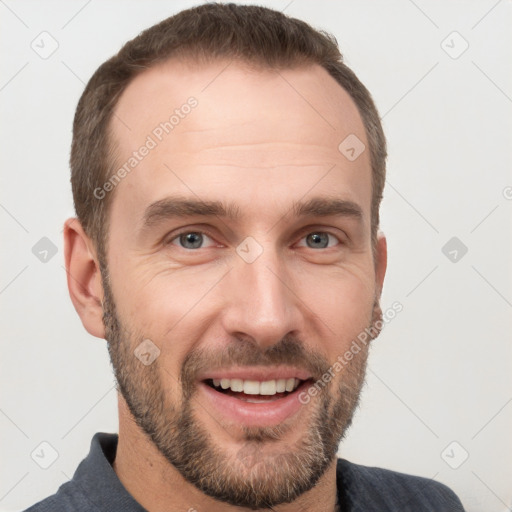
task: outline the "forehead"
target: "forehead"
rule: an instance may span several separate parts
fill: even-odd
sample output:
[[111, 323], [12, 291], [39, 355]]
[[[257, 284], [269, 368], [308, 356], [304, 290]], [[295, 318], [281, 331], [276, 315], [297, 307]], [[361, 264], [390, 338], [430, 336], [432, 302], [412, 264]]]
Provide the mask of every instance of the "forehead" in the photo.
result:
[[[304, 196], [314, 185], [317, 191], [334, 194], [337, 188], [350, 200], [358, 200], [364, 210], [370, 204], [371, 186], [369, 151], [365, 151], [354, 161], [350, 161], [338, 148], [347, 137], [356, 137], [362, 147], [368, 147], [364, 127], [356, 106], [346, 91], [320, 66], [312, 65], [286, 70], [255, 69], [237, 61], [219, 61], [200, 66], [186, 61], [171, 60], [143, 72], [130, 83], [119, 100], [111, 124], [112, 137], [117, 147], [116, 169], [125, 166], [128, 175], [117, 184], [113, 204], [113, 213], [125, 204], [136, 223], [141, 218], [148, 204], [163, 199], [168, 195], [196, 196], [217, 200], [229, 195], [239, 199], [238, 203], [259, 212], [258, 198], [270, 200], [277, 206], [283, 193], [297, 199]], [[124, 165], [134, 158], [133, 167]]]
[[138, 143], [139, 132], [151, 133], [155, 126], [155, 121], [164, 122], [191, 97], [196, 97], [199, 107], [183, 126], [176, 126], [172, 134], [215, 129], [221, 137], [218, 142], [247, 138], [249, 143], [266, 141], [265, 133], [271, 130], [276, 133], [283, 126], [287, 130], [279, 135], [284, 140], [292, 138], [293, 142], [312, 143], [330, 138], [335, 148], [340, 135], [344, 133], [357, 133], [361, 140], [365, 138], [364, 128], [357, 108], [350, 96], [323, 68], [317, 65], [311, 65], [285, 70], [276, 70], [256, 68], [244, 62], [221, 60], [201, 65], [184, 60], [172, 59], [151, 68], [138, 75], [128, 86], [119, 100], [112, 121], [113, 132], [117, 142], [129, 149]]

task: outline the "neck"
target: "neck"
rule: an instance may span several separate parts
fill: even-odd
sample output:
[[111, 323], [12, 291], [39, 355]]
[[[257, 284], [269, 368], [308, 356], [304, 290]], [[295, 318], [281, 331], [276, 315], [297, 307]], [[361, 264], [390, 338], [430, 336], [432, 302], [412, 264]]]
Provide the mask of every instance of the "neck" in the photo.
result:
[[[175, 512], [208, 510], [210, 512], [242, 512], [249, 509], [233, 506], [216, 500], [208, 496], [184, 479], [175, 467], [170, 464], [146, 435], [136, 424], [123, 398], [119, 394], [119, 440], [113, 468], [124, 487], [140, 505], [150, 512]], [[297, 498], [294, 502], [280, 505], [271, 509], [276, 512], [297, 512], [307, 510], [311, 512], [338, 512], [336, 480], [336, 458], [313, 488]]]

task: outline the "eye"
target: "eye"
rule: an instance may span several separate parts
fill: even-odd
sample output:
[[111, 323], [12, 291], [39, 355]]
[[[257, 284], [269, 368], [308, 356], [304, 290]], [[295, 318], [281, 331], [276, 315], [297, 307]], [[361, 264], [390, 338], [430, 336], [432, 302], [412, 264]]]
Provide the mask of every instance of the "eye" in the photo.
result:
[[[310, 248], [321, 249], [332, 247], [340, 243], [340, 240], [332, 234], [325, 232], [319, 232], [321, 231], [309, 233], [306, 237], [302, 238], [306, 241], [306, 246]], [[330, 243], [329, 236], [334, 243]], [[299, 246], [304, 246], [303, 244], [299, 244]]]
[[183, 248], [189, 250], [203, 248], [203, 243], [207, 240], [213, 241], [210, 237], [205, 234], [201, 232], [191, 231], [187, 231], [177, 235], [167, 243], [174, 245], [178, 245]]

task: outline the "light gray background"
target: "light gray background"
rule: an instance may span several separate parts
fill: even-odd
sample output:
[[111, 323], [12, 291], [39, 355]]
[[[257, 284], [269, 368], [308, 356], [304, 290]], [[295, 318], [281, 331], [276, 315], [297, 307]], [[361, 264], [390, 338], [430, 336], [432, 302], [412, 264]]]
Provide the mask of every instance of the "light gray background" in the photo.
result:
[[[512, 177], [511, 173], [512, 93], [512, 6], [510, 1], [452, 1], [400, 0], [386, 1], [261, 1], [334, 33], [348, 62], [372, 92], [382, 116], [389, 143], [388, 180], [382, 212], [382, 227], [389, 241], [389, 264], [383, 299], [384, 310], [398, 300], [404, 307], [374, 344], [362, 404], [349, 435], [340, 448], [340, 455], [352, 461], [422, 475], [449, 484], [458, 494], [469, 512], [510, 510], [512, 499], [512, 348], [510, 330], [512, 306], [511, 265]], [[86, 334], [68, 298], [63, 266], [62, 223], [73, 214], [68, 165], [72, 117], [83, 86], [97, 67], [141, 30], [197, 1], [26, 1], [0, 0], [1, 76], [0, 222], [2, 238], [0, 289], [1, 333], [0, 382], [0, 510], [17, 511], [52, 493], [70, 477], [87, 451], [94, 432], [117, 430], [116, 394], [105, 343]], [[42, 263], [31, 250], [43, 236], [53, 241], [57, 254]], [[454, 235], [468, 248], [467, 254], [453, 262], [441, 250]], [[45, 60], [30, 45], [48, 52], [52, 43], [45, 30], [58, 42], [58, 49]], [[49, 462], [53, 453], [44, 440], [60, 455], [48, 469], [42, 469], [33, 459]], [[469, 48], [458, 57], [467, 40]]]

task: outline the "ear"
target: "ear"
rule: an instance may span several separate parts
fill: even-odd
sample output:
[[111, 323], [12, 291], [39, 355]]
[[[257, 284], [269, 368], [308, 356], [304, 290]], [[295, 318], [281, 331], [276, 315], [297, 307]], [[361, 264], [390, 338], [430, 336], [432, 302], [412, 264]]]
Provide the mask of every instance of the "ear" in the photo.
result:
[[376, 278], [377, 298], [381, 296], [385, 276], [387, 267], [387, 242], [386, 238], [383, 233], [379, 231], [377, 236], [377, 240], [375, 250], [375, 274]]
[[68, 289], [74, 306], [86, 330], [92, 335], [99, 338], [105, 338], [102, 303], [103, 297], [103, 289], [98, 259], [91, 239], [87, 236], [77, 218], [69, 218], [64, 225], [64, 237], [65, 259]]

